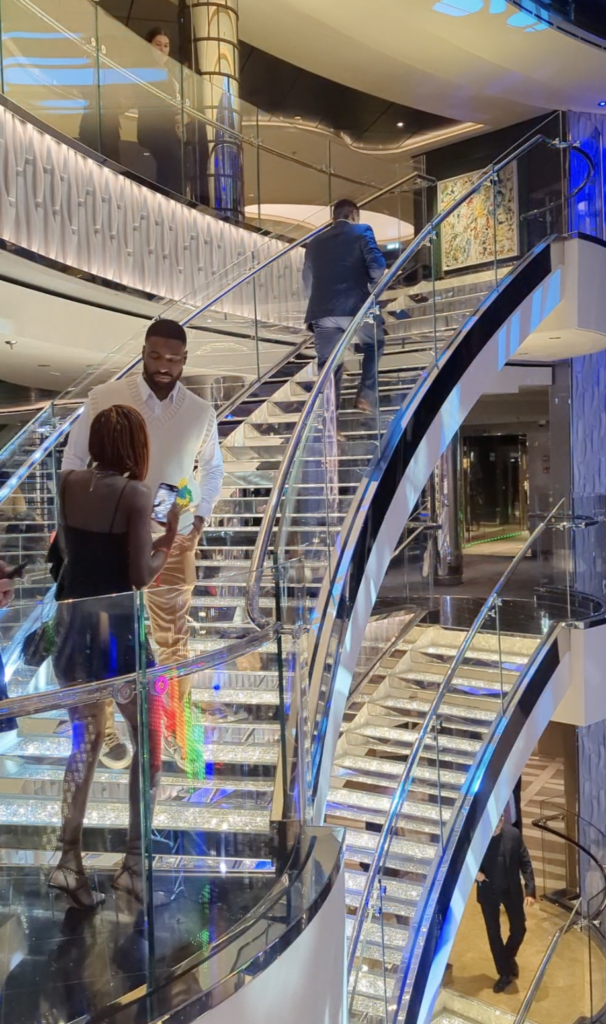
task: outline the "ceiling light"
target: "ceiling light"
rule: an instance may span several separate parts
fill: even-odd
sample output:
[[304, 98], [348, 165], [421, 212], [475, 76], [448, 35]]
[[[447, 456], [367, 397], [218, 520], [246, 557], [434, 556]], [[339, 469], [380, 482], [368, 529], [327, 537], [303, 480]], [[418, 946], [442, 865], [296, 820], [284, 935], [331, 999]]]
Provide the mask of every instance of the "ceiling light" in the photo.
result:
[[300, 121], [302, 120], [302, 116], [300, 115], [294, 115], [294, 118], [292, 118], [296, 121]]
[[397, 123], [397, 127], [399, 128], [403, 128], [404, 126], [404, 122], [401, 122], [401, 121]]
[[600, 100], [597, 105], [600, 107], [606, 107], [606, 100]]

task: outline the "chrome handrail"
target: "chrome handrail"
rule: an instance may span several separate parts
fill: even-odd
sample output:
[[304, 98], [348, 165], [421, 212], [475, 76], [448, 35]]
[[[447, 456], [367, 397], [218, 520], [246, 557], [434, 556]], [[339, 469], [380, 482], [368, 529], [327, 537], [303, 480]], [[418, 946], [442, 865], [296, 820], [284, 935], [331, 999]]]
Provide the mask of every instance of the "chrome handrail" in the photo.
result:
[[587, 919], [592, 923], [599, 920], [606, 909], [606, 866], [589, 850], [580, 842], [567, 834], [550, 827], [550, 822], [557, 820], [565, 821], [566, 814], [572, 814], [577, 820], [589, 825], [600, 834], [601, 840], [606, 840], [606, 836], [594, 825], [576, 813], [563, 809], [562, 811], [549, 815], [542, 815], [531, 822], [532, 826], [553, 836], [573, 846], [591, 860], [597, 867], [604, 881], [604, 886], [597, 895], [601, 894], [602, 899], [597, 909]]
[[[259, 138], [254, 139], [235, 128], [221, 123], [184, 101], [180, 88], [178, 95], [171, 96], [161, 90], [151, 82], [145, 81], [122, 63], [119, 63], [104, 52], [103, 61], [105, 67], [112, 68], [133, 85], [156, 97], [166, 106], [172, 106], [174, 110], [189, 118], [202, 122], [214, 131], [219, 131], [232, 139], [238, 144], [242, 144], [318, 173], [326, 175], [353, 185], [363, 186], [368, 183], [342, 173], [294, 156], [261, 142]], [[73, 32], [55, 18], [26, 0], [26, 4], [32, 13], [38, 16], [40, 21], [60, 30], [62, 36], [67, 37], [84, 51], [90, 53], [95, 60], [96, 45], [94, 39]], [[183, 71], [186, 66], [174, 57], [170, 60]], [[124, 29], [129, 32], [127, 26], [110, 16]], [[199, 72], [191, 72], [196, 78], [201, 77]], [[250, 104], [259, 114], [264, 112]], [[4, 60], [0, 53], [0, 66]]]
[[[140, 674], [132, 673], [124, 676], [8, 698], [0, 701], [0, 721], [6, 717], [22, 717], [99, 701], [114, 697], [120, 704], [120, 690], [137, 685], [140, 681]], [[146, 670], [146, 684], [153, 684], [161, 675], [175, 679], [216, 667], [255, 651], [276, 637], [281, 631], [280, 625], [276, 623], [264, 630], [234, 641], [227, 645], [204, 653], [197, 657], [169, 665], [156, 665]]]
[[519, 565], [538, 538], [550, 524], [553, 517], [565, 502], [564, 497], [527, 540], [513, 560], [484, 603], [449, 667], [419, 730], [394, 795], [379, 838], [374, 856], [367, 875], [365, 886], [353, 925], [348, 956], [348, 976], [352, 972], [356, 955], [371, 897], [391, 835], [394, 824], [410, 788], [412, 776], [420, 759], [426, 738], [452, 682], [462, 663], [469, 648], [505, 586]]
[[[332, 222], [329, 221], [319, 227], [315, 228], [302, 238], [291, 243], [274, 254], [220, 291], [180, 322], [184, 328], [195, 319], [221, 301], [237, 288], [251, 280], [274, 263], [295, 249], [303, 246], [328, 228]], [[65, 436], [82, 413], [84, 406], [83, 402], [38, 448], [0, 489], [0, 504], [6, 500], [32, 470]], [[359, 203], [359, 207], [363, 208], [385, 195], [413, 180], [424, 178], [426, 184], [431, 184], [433, 180], [414, 171], [379, 190]], [[139, 354], [136, 358], [130, 361], [127, 366], [112, 377], [109, 382], [120, 380], [140, 364], [143, 357]], [[254, 260], [255, 252], [246, 255]], [[177, 306], [184, 300], [174, 302]]]
[[394, 638], [372, 663], [359, 680], [350, 690], [348, 700], [348, 705], [350, 705], [360, 690], [376, 672], [383, 660], [391, 655], [401, 643], [408, 633], [424, 619], [427, 614], [427, 608], [411, 613], [409, 618]]
[[579, 898], [565, 924], [560, 927], [553, 936], [545, 953], [536, 971], [530, 986], [513, 1024], [523, 1024], [533, 1003], [551, 960], [564, 935], [571, 929], [576, 922], [576, 917], [582, 900]]
[[588, 167], [588, 174], [580, 186], [562, 198], [562, 203], [574, 198], [586, 187], [595, 170], [594, 162], [578, 143], [551, 139], [543, 135], [536, 135], [501, 161], [493, 165], [453, 203], [431, 220], [383, 276], [377, 284], [320, 371], [303, 411], [294, 428], [267, 505], [251, 561], [250, 580], [247, 596], [246, 610], [250, 620], [258, 629], [266, 626], [266, 619], [261, 613], [259, 605], [261, 579], [281, 501], [299, 446], [311, 425], [312, 416], [320, 396], [337, 365], [342, 361], [362, 322], [376, 306], [377, 299], [396, 277], [404, 266], [436, 232], [440, 225], [486, 184], [497, 177], [500, 172], [542, 142], [552, 148], [576, 152], [585, 159]]

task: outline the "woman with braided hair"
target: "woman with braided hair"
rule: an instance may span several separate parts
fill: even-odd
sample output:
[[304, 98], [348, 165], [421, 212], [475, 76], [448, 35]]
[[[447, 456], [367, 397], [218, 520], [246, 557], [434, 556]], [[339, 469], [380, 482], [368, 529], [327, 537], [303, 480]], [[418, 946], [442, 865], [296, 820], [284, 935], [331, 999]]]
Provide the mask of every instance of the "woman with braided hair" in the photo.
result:
[[[61, 597], [56, 618], [57, 648], [53, 656], [53, 667], [61, 688], [135, 673], [137, 664], [133, 589], [141, 589], [152, 581], [164, 567], [178, 528], [178, 512], [175, 506], [169, 514], [165, 532], [152, 542], [151, 527], [153, 496], [144, 481], [148, 469], [149, 449], [146, 425], [140, 413], [129, 406], [115, 405], [99, 412], [91, 424], [89, 442], [92, 468], [62, 472], [59, 485], [60, 541], [65, 562], [61, 578]], [[63, 786], [61, 856], [49, 879], [49, 886], [66, 894], [73, 906], [83, 910], [94, 910], [106, 897], [92, 889], [82, 864], [82, 831], [87, 802], [105, 733], [106, 701], [100, 701], [68, 709], [72, 727], [72, 749], [67, 763]], [[139, 730], [136, 696], [120, 707], [128, 724], [134, 751], [129, 780], [129, 828], [125, 860], [112, 885], [140, 899], [142, 851], [139, 779]], [[150, 751], [152, 791], [160, 768], [160, 727], [150, 729]], [[155, 709], [152, 702], [150, 721], [154, 716]]]

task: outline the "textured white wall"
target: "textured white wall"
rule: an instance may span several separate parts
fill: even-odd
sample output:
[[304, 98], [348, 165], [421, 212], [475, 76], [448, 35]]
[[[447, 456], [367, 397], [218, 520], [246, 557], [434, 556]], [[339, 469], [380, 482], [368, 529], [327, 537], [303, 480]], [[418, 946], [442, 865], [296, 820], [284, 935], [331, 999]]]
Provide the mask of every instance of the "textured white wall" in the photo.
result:
[[[0, 234], [3, 238], [46, 257], [128, 287], [175, 300], [188, 296], [195, 305], [214, 292], [210, 281], [219, 274], [221, 282], [227, 267], [257, 248], [263, 260], [284, 246], [276, 240], [264, 240], [250, 231], [232, 225], [159, 194], [111, 170], [37, 128], [0, 106]], [[250, 316], [254, 297], [261, 317], [269, 320], [279, 307], [282, 322], [301, 314], [303, 298], [300, 276], [302, 253], [296, 251], [280, 261], [257, 280], [255, 298], [251, 289], [234, 293], [225, 308]]]

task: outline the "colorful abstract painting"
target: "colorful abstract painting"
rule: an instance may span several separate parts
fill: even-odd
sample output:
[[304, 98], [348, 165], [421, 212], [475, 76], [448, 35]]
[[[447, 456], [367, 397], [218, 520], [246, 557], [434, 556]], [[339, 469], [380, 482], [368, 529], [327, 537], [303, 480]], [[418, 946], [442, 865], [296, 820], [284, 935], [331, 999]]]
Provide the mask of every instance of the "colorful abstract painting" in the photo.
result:
[[[496, 237], [497, 259], [505, 259], [518, 255], [519, 244], [518, 232], [517, 178], [515, 165], [511, 164], [500, 173], [496, 190], [489, 182], [447, 219], [441, 227], [442, 267], [444, 271], [452, 270], [488, 262], [494, 259], [495, 231], [493, 210], [496, 195]], [[440, 211], [448, 207], [477, 180], [477, 174], [470, 174], [438, 182], [438, 199]]]

